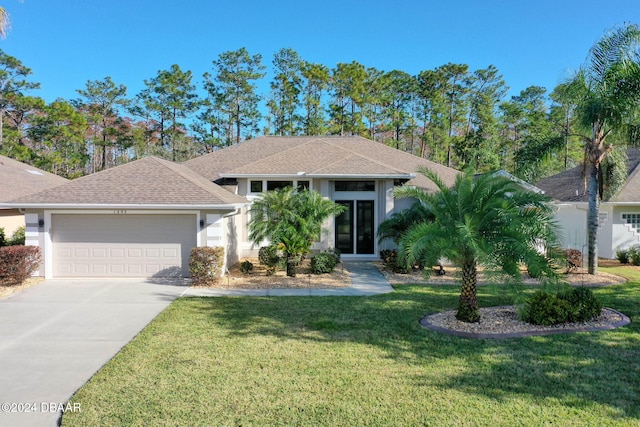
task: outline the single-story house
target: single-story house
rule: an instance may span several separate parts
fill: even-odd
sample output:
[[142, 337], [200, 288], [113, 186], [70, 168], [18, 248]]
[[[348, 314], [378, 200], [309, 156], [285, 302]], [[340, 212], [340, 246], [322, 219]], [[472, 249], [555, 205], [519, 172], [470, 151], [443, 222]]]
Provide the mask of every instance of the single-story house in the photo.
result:
[[[64, 178], [5, 156], [0, 155], [0, 204], [11, 201], [13, 199], [36, 193], [43, 190], [61, 185], [69, 181]], [[23, 212], [18, 208], [0, 208], [0, 228], [3, 228], [7, 238], [11, 237], [18, 228], [25, 226], [25, 217]]]
[[[607, 201], [601, 201], [599, 211], [598, 252], [599, 257], [612, 259], [616, 257], [616, 251], [640, 244], [640, 149], [628, 149], [627, 154], [628, 159], [627, 168], [628, 174], [625, 182], [617, 194]], [[554, 200], [557, 207], [556, 218], [560, 226], [563, 237], [564, 248], [576, 249], [585, 254], [587, 250], [587, 223], [588, 197], [582, 165], [554, 175], [543, 179], [536, 183], [537, 187], [541, 189]]]
[[227, 265], [243, 257], [256, 256], [259, 247], [248, 240], [247, 225], [250, 219], [250, 203], [264, 191], [290, 186], [312, 189], [348, 208], [341, 216], [328, 219], [324, 225], [326, 232], [314, 246], [314, 250], [339, 249], [345, 259], [378, 259], [380, 248], [376, 236], [377, 226], [392, 214], [410, 206], [411, 200], [394, 200], [393, 189], [396, 185], [414, 185], [433, 192], [435, 184], [416, 172], [421, 166], [433, 169], [447, 184], [453, 184], [458, 171], [361, 137], [267, 137], [255, 138], [179, 164], [157, 158], [149, 157], [74, 180], [60, 187], [13, 200], [11, 206], [27, 210], [29, 244], [41, 246], [45, 255], [40, 274], [46, 277], [144, 277], [187, 276], [189, 250], [196, 246], [225, 246]]

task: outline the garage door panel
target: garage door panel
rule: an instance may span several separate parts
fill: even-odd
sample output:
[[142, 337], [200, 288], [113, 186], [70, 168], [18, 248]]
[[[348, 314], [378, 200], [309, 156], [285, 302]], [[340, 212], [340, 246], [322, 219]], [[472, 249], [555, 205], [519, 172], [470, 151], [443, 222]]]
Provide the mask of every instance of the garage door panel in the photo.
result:
[[53, 276], [58, 277], [141, 277], [188, 276], [188, 260], [191, 248], [196, 246], [196, 215], [71, 215], [53, 214], [52, 219], [51, 233], [53, 245]]

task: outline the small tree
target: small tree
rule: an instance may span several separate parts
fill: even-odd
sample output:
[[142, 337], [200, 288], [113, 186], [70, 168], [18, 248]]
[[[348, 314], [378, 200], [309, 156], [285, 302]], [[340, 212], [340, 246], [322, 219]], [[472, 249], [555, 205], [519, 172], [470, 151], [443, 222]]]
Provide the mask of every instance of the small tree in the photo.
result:
[[282, 250], [287, 260], [287, 276], [295, 276], [295, 268], [302, 256], [308, 253], [313, 242], [320, 237], [323, 221], [330, 216], [342, 213], [344, 207], [322, 197], [320, 193], [312, 190], [296, 191], [290, 187], [267, 192], [254, 202], [251, 208], [251, 220], [249, 224], [250, 238], [255, 244], [268, 240]]
[[[477, 270], [479, 265], [497, 268], [516, 279], [520, 277], [519, 264], [523, 263], [539, 277], [555, 277], [550, 258], [539, 252], [539, 245], [542, 240], [549, 250], [557, 246], [557, 228], [553, 220], [553, 210], [547, 196], [524, 190], [511, 180], [486, 174], [476, 177], [472, 169], [459, 174], [454, 185], [450, 188], [434, 173], [426, 169], [419, 171], [436, 184], [440, 191], [430, 194], [416, 187], [400, 187], [395, 190], [396, 197], [412, 197], [418, 199], [434, 219], [413, 224], [401, 237], [399, 243], [401, 257], [408, 266], [422, 261], [426, 265], [434, 265], [442, 258], [447, 258], [462, 269], [462, 283], [457, 318], [466, 322], [476, 322], [480, 320], [477, 297]], [[425, 269], [426, 275], [431, 270]]]

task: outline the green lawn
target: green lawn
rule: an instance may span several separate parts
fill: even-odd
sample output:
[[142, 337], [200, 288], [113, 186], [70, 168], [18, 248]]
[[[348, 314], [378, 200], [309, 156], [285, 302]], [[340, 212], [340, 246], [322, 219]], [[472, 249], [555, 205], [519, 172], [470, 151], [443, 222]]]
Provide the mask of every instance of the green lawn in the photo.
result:
[[[86, 384], [71, 400], [81, 403], [82, 412], [65, 414], [63, 426], [116, 425], [234, 425], [375, 426], [416, 425], [499, 426], [532, 425], [577, 426], [640, 425], [640, 328], [636, 322], [614, 331], [566, 334], [505, 340], [473, 340], [445, 335], [422, 328], [417, 322], [423, 315], [456, 307], [457, 288], [432, 286], [401, 286], [392, 294], [370, 297], [183, 298], [176, 301]], [[634, 320], [640, 312], [640, 277], [633, 283], [595, 290], [606, 306], [622, 311]], [[481, 306], [508, 304], [513, 300], [508, 289], [498, 286], [480, 288]]]

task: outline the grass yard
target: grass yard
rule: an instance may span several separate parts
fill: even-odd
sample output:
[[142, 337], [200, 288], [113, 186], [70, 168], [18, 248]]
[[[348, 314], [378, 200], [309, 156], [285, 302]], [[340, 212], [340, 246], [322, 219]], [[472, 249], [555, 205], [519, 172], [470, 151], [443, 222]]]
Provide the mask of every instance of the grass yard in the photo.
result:
[[[182, 425], [186, 426], [235, 425], [375, 426], [416, 425], [497, 426], [532, 425], [579, 426], [640, 425], [640, 326], [636, 323], [608, 332], [578, 333], [504, 340], [473, 340], [441, 334], [421, 328], [417, 322], [423, 315], [456, 307], [457, 287], [404, 285], [391, 294], [370, 297], [185, 298], [177, 300], [71, 398], [82, 405], [82, 413], [67, 413], [63, 418], [63, 426], [110, 425]], [[640, 311], [640, 274], [629, 283], [594, 290], [606, 305], [637, 319]], [[503, 286], [480, 287], [480, 306], [511, 304], [513, 298]]]

